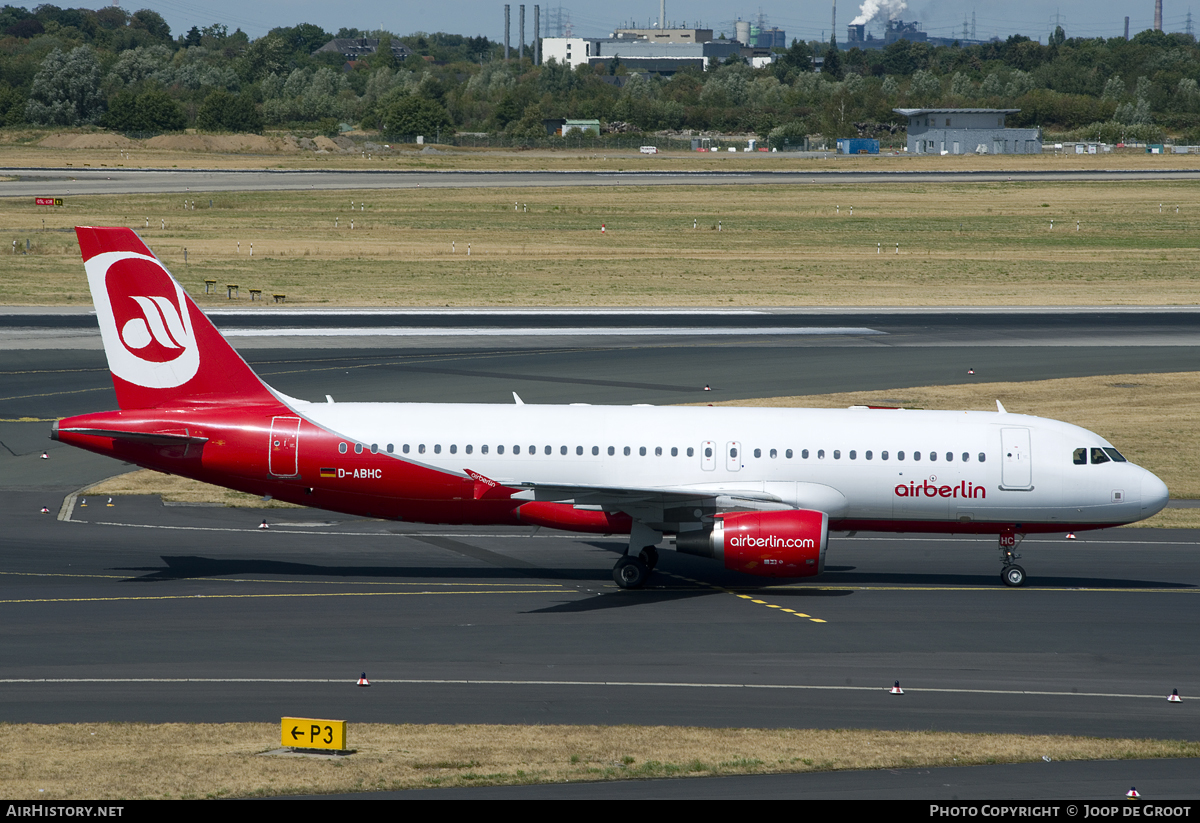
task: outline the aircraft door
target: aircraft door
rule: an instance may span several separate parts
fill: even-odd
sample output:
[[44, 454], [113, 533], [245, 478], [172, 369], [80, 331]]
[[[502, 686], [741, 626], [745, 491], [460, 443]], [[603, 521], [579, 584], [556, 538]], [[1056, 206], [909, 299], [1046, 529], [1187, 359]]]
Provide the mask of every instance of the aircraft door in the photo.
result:
[[1032, 489], [1032, 473], [1030, 439], [1030, 430], [1026, 428], [1004, 428], [1001, 430], [1002, 444], [1001, 487], [1005, 489], [1018, 490]]
[[701, 447], [702, 470], [707, 471], [714, 471], [716, 463], [715, 454], [715, 441], [703, 441]]
[[272, 421], [269, 449], [269, 473], [278, 477], [295, 477], [298, 473], [298, 436], [300, 419], [295, 417], [275, 417]]
[[741, 442], [736, 441], [727, 442], [726, 451], [726, 466], [728, 471], [738, 472], [743, 464], [741, 462], [743, 458]]

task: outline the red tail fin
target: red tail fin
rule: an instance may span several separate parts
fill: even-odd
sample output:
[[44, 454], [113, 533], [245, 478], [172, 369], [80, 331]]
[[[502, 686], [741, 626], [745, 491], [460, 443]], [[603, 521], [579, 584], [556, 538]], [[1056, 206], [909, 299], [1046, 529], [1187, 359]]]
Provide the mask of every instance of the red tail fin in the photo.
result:
[[183, 404], [278, 402], [275, 397], [226, 341], [134, 231], [127, 228], [76, 227], [77, 235], [119, 404], [122, 409], [151, 408]]

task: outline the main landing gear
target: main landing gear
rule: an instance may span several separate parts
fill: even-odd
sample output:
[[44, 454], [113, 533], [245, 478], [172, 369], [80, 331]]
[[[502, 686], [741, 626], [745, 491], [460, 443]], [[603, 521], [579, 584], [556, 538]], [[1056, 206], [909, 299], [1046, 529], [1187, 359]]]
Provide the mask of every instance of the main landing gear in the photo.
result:
[[644, 586], [649, 575], [656, 567], [659, 557], [656, 546], [645, 546], [636, 558], [628, 554], [621, 557], [614, 566], [613, 573], [614, 580], [620, 588], [631, 589], [638, 589]]
[[638, 589], [644, 586], [650, 573], [654, 570], [660, 558], [656, 546], [662, 539], [662, 533], [647, 527], [639, 521], [635, 521], [631, 533], [629, 547], [626, 554], [619, 559], [613, 569], [613, 578], [619, 587], [625, 589]]
[[1026, 584], [1026, 571], [1014, 562], [1022, 556], [1013, 551], [1023, 539], [1024, 535], [1008, 531], [1000, 533], [999, 540], [1000, 561], [1002, 565], [1000, 578], [1007, 587], [1020, 587]]

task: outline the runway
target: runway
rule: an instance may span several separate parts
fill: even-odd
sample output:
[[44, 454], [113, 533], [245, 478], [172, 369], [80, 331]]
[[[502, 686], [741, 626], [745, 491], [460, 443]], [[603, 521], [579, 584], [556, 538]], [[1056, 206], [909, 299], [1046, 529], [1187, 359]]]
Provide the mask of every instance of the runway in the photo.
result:
[[[1110, 170], [1062, 169], [1023, 171], [892, 171], [844, 170], [662, 171], [658, 170], [566, 171], [286, 170], [21, 168], [3, 167], [0, 176], [15, 178], [0, 183], [0, 197], [74, 196], [78, 195], [253, 191], [354, 190], [411, 188], [680, 186], [685, 185], [789, 185], [985, 183], [1024, 181], [1055, 182], [1157, 180], [1200, 180], [1200, 169], [1179, 168]], [[620, 158], [620, 162], [637, 164], [638, 158]]]
[[[619, 591], [610, 576], [622, 540], [522, 529], [452, 528], [362, 520], [308, 510], [248, 510], [164, 505], [150, 497], [64, 501], [76, 488], [124, 469], [45, 439], [51, 418], [115, 406], [103, 355], [89, 343], [86, 315], [71, 316], [57, 332], [79, 332], [73, 348], [34, 346], [38, 319], [0, 320], [1, 332], [28, 335], [6, 353], [0, 388], [0, 508], [6, 527], [0, 558], [0, 635], [5, 653], [0, 695], [9, 722], [273, 720], [286, 714], [345, 718], [351, 722], [574, 723], [908, 729], [1193, 738], [1200, 715], [1200, 532], [1133, 529], [1027, 539], [1021, 548], [1031, 586], [1016, 591], [999, 586], [995, 540], [914, 535], [833, 535], [827, 575], [809, 580], [774, 582], [740, 576], [701, 560], [665, 551], [651, 588]], [[765, 313], [758, 324], [861, 326], [878, 334], [621, 337], [622, 320], [588, 314], [586, 324], [617, 332], [598, 339], [564, 334], [521, 347], [499, 337], [328, 347], [324, 338], [267, 338], [259, 349], [234, 341], [265, 380], [289, 395], [314, 399], [509, 402], [514, 390], [527, 402], [668, 403], [963, 382], [967, 365], [981, 382], [1200, 368], [1193, 314], [1161, 311], [1089, 317], [1048, 313], [826, 315]], [[449, 328], [530, 324], [530, 317], [430, 315], [414, 321]], [[690, 314], [654, 321], [685, 331], [700, 320]], [[535, 323], [562, 330], [581, 319], [553, 314]], [[376, 317], [357, 328], [395, 327], [396, 316]], [[341, 319], [307, 322], [305, 329], [347, 327]], [[1171, 785], [1195, 785], [1187, 765]], [[365, 670], [374, 685], [361, 690], [352, 683]], [[897, 698], [886, 691], [898, 679], [907, 693]], [[1181, 705], [1165, 701], [1174, 687], [1186, 698]]]

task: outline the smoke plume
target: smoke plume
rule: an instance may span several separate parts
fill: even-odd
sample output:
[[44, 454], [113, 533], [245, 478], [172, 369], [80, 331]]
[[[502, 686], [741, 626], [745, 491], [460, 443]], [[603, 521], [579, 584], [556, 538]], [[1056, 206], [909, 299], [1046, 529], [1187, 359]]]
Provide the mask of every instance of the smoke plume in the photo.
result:
[[864, 0], [861, 6], [859, 15], [852, 21], [851, 25], [860, 25], [868, 23], [884, 14], [890, 20], [895, 19], [908, 8], [906, 0]]

